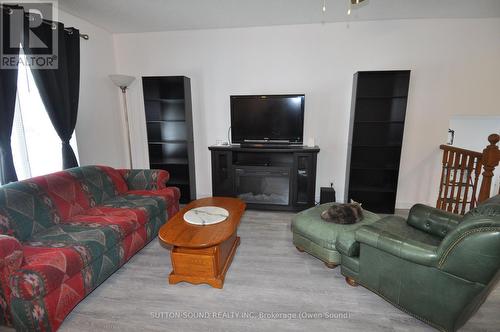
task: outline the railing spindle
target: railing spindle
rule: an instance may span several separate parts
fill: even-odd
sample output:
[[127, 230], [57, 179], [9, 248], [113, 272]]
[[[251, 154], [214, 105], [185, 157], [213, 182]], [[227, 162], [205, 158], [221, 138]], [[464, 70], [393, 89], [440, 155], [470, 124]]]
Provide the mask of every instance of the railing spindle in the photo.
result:
[[465, 214], [468, 203], [470, 207], [470, 202], [468, 202], [469, 196], [469, 191], [470, 187], [474, 185], [473, 181], [472, 180], [472, 176], [474, 168], [475, 161], [475, 157], [468, 155], [468, 160], [466, 169], [467, 173], [465, 181], [466, 185], [464, 195], [464, 201], [461, 209], [460, 214]]
[[482, 164], [481, 159], [477, 159], [475, 164], [474, 173], [475, 176], [473, 182], [473, 188], [470, 206], [470, 210], [476, 207], [477, 203], [477, 197], [476, 199], [477, 191], [477, 185], [479, 182], [479, 177], [481, 172], [482, 166]]
[[437, 208], [442, 209], [443, 207], [443, 203], [444, 203], [442, 198], [443, 188], [443, 180], [445, 176], [446, 168], [446, 164], [449, 152], [448, 150], [444, 150], [443, 154], [442, 163], [442, 170], [441, 174], [439, 194], [436, 205]]
[[447, 210], [450, 201], [449, 200], [448, 194], [449, 194], [450, 181], [452, 170], [452, 166], [454, 162], [455, 154], [454, 150], [453, 152], [452, 150], [448, 157], [446, 168], [445, 186], [444, 199], [443, 210]]
[[461, 199], [462, 190], [466, 165], [467, 160], [468, 156], [465, 154], [461, 154], [460, 165], [460, 176], [458, 184], [457, 198], [455, 201], [455, 205], [453, 211], [453, 213], [457, 214], [459, 209], [459, 207], [462, 203], [462, 205], [467, 202], [467, 200], [465, 197], [465, 202]]

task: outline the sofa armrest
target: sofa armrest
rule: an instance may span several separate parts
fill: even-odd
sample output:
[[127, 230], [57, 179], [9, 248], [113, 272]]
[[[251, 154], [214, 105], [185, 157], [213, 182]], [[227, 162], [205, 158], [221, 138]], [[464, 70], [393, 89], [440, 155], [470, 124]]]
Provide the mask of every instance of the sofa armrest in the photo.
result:
[[129, 190], [157, 190], [166, 188], [166, 184], [170, 177], [169, 171], [163, 170], [137, 169], [121, 169], [120, 172], [127, 184]]
[[355, 236], [356, 240], [362, 244], [365, 244], [398, 257], [402, 259], [410, 261], [417, 264], [428, 266], [436, 266], [438, 259], [437, 247], [403, 237], [378, 228], [372, 225], [362, 227], [356, 231]]
[[438, 237], [443, 238], [449, 233], [461, 222], [463, 217], [461, 215], [455, 214], [435, 208], [421, 204], [415, 204], [410, 210], [409, 215], [407, 220], [407, 224], [424, 232]]
[[355, 230], [349, 231], [343, 233], [338, 236], [335, 245], [335, 247], [340, 254], [350, 257], [355, 257], [359, 256], [359, 243], [355, 239]]
[[[10, 295], [10, 284], [9, 280], [11, 275], [21, 267], [23, 261], [24, 255], [22, 247], [19, 241], [14, 237], [9, 236], [5, 235], [0, 235], [0, 286], [2, 287], [2, 291], [0, 293], [7, 297]], [[6, 297], [5, 301], [9, 301]]]
[[2, 302], [0, 305], [0, 323], [9, 325], [12, 324], [12, 319], [10, 311], [10, 298], [12, 292], [10, 286], [10, 277], [21, 267], [24, 256], [22, 247], [19, 241], [14, 237], [4, 235], [0, 235], [0, 301]]
[[0, 270], [2, 274], [6, 273], [10, 274], [20, 268], [22, 264], [23, 258], [23, 250], [21, 245], [19, 241], [15, 238], [10, 236], [4, 235], [0, 235]]

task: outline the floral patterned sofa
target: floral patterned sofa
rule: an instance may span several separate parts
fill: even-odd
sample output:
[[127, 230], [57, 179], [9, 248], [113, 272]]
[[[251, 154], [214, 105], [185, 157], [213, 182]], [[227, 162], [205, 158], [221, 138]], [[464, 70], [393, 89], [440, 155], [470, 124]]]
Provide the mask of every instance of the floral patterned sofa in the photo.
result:
[[179, 210], [180, 189], [165, 186], [169, 176], [168, 172], [155, 170], [119, 170], [102, 166], [85, 166], [5, 185], [0, 188], [0, 324], [12, 325], [19, 331], [55, 331], [74, 307], [87, 295], [156, 236], [161, 225]]

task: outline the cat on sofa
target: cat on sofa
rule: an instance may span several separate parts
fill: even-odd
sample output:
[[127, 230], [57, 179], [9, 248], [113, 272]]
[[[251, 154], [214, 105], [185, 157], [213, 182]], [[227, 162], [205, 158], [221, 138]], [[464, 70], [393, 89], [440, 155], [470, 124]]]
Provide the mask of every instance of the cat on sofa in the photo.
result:
[[363, 217], [363, 210], [360, 203], [351, 200], [351, 202], [346, 204], [337, 204], [333, 205], [326, 210], [321, 213], [321, 218], [326, 221], [335, 223], [340, 224], [353, 224], [359, 222]]

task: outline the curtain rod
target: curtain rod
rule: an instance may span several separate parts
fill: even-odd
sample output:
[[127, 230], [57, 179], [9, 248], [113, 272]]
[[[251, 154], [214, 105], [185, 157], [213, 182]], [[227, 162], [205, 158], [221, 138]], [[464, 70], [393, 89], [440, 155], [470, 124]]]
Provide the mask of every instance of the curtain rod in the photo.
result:
[[[0, 5], [0, 6], [2, 9], [7, 10], [8, 15], [10, 15], [13, 13], [13, 9], [6, 6]], [[88, 34], [79, 33], [79, 37], [85, 40], [89, 40], [90, 38]], [[49, 24], [53, 24], [53, 21], [52, 23], [48, 22], [50, 21], [42, 20], [42, 23]], [[71, 30], [71, 28], [66, 28], [63, 30], [70, 32]], [[30, 17], [30, 13], [29, 12], [25, 12], [25, 15], [29, 17]], [[21, 6], [20, 8], [22, 8]]]

